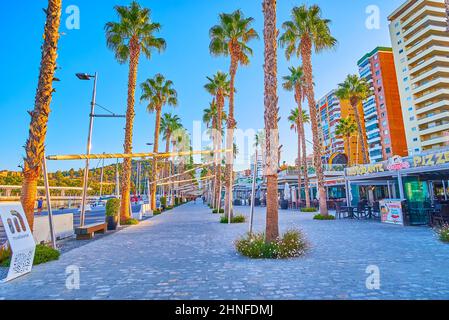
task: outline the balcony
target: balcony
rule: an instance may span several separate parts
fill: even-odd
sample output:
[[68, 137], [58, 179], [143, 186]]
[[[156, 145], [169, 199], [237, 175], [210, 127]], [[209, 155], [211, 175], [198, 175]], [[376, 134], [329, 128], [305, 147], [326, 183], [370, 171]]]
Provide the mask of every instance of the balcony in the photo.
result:
[[445, 87], [449, 88], [449, 78], [439, 77], [435, 79], [433, 79], [419, 86], [413, 88], [413, 93], [416, 95], [437, 86], [440, 87]]
[[444, 26], [429, 25], [424, 28], [409, 38], [407, 39], [403, 38], [405, 39], [404, 43], [406, 47], [409, 47], [417, 44], [415, 43], [419, 41], [419, 39], [423, 38], [423, 40], [429, 36], [429, 34], [439, 35], [443, 35], [446, 31], [446, 27]]
[[367, 128], [372, 126], [373, 125], [378, 125], [378, 123], [379, 123], [377, 118], [375, 119], [374, 119], [365, 123], [365, 127]]
[[426, 140], [421, 142], [422, 147], [429, 147], [433, 145], [446, 144], [449, 142], [449, 137], [443, 136], [439, 136], [441, 137], [437, 137]]
[[410, 65], [410, 73], [412, 76], [418, 74], [423, 70], [428, 68], [434, 65], [448, 65], [449, 67], [449, 54], [448, 56], [436, 55], [438, 56], [434, 56], [415, 65]]
[[[421, 21], [423, 17], [424, 17], [430, 14], [431, 15], [444, 15], [445, 13], [444, 8], [442, 7], [438, 7], [427, 5], [424, 6], [424, 7], [420, 9], [414, 14], [413, 14], [403, 21], [402, 24], [403, 29], [406, 29], [412, 22], [414, 26], [415, 25], [417, 21], [414, 20], [416, 20]], [[416, 5], [412, 7], [417, 7], [417, 5]], [[413, 11], [409, 11], [407, 12], [411, 12]]]
[[[447, 124], [436, 125], [430, 128], [424, 130], [420, 130], [420, 134], [421, 136], [428, 135], [435, 133], [437, 133], [443, 131], [448, 131], [449, 129], [449, 123], [445, 123]], [[449, 137], [447, 137], [446, 138], [449, 142]], [[423, 141], [425, 140], [423, 139], [422, 139]]]
[[440, 67], [434, 66], [433, 68], [427, 71], [412, 79], [411, 82], [412, 84], [416, 84], [428, 78], [434, 77], [438, 75], [447, 75], [448, 79], [449, 77], [449, 66], [447, 67]]
[[415, 98], [415, 105], [419, 106], [418, 105], [425, 102], [429, 100], [434, 100], [438, 97], [444, 95], [449, 96], [449, 89], [444, 88], [440, 88], [436, 90], [418, 98]]
[[449, 100], [440, 100], [440, 101], [432, 103], [432, 102], [426, 106], [419, 109], [416, 109], [416, 114], [419, 115], [426, 113], [433, 110], [443, 108], [441, 107], [449, 106]]
[[446, 17], [437, 16], [431, 15], [425, 15], [422, 20], [415, 24], [410, 28], [406, 31], [402, 33], [404, 38], [409, 38], [414, 35], [418, 30], [419, 33], [419, 29], [425, 29], [421, 27], [426, 24], [431, 25], [437, 26], [446, 23]]
[[444, 46], [445, 45], [449, 42], [449, 37], [446, 35], [434, 35], [432, 34], [419, 42], [410, 47], [406, 47], [406, 53], [408, 58], [410, 59], [417, 55], [419, 51], [423, 48], [429, 47], [430, 45], [434, 43], [439, 44]]
[[433, 122], [444, 119], [449, 119], [449, 111], [444, 111], [439, 113], [433, 114], [429, 116], [418, 119], [417, 123], [419, 124], [417, 125], [421, 125]]
[[[427, 58], [429, 59], [435, 56], [443, 56], [448, 57], [449, 55], [449, 47], [445, 46], [437, 45], [432, 45], [432, 46], [421, 52], [419, 54], [412, 58], [408, 60], [409, 65], [411, 66], [416, 63], [424, 63], [419, 60], [424, 60], [424, 62], [428, 59], [423, 58]], [[414, 66], [410, 68], [414, 68]]]
[[379, 142], [381, 141], [381, 137], [379, 136], [372, 138], [367, 140], [367, 143], [370, 144], [374, 143]]

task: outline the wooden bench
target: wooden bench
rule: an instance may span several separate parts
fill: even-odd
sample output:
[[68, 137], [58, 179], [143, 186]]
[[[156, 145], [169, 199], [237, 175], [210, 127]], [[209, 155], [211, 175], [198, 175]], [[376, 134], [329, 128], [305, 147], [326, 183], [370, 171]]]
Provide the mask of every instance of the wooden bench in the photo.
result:
[[95, 223], [97, 224], [84, 225], [86, 226], [76, 228], [75, 231], [77, 241], [78, 240], [88, 240], [93, 239], [95, 233], [99, 233], [103, 234], [106, 233], [107, 229], [107, 223]]

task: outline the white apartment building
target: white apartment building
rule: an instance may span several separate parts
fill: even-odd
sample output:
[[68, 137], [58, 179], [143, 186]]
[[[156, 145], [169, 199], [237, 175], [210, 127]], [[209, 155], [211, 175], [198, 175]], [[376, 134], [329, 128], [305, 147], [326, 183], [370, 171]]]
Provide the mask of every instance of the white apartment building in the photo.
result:
[[390, 26], [390, 32], [395, 62], [407, 143], [408, 153], [412, 154], [433, 149], [437, 149], [448, 145], [449, 138], [449, 37], [444, 0], [408, 0], [389, 16]]

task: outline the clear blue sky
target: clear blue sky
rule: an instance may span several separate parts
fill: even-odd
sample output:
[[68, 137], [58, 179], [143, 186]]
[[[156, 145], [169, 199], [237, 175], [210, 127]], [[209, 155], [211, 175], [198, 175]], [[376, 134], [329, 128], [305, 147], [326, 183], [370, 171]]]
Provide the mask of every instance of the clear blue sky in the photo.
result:
[[[47, 154], [68, 154], [85, 152], [88, 125], [89, 103], [91, 96], [91, 83], [78, 81], [73, 74], [77, 72], [99, 72], [98, 103], [118, 113], [124, 113], [126, 108], [127, 78], [128, 67], [117, 63], [112, 52], [105, 45], [104, 26], [106, 22], [118, 20], [112, 7], [116, 4], [128, 4], [130, 1], [113, 1], [63, 0], [64, 9], [71, 4], [80, 7], [81, 25], [80, 30], [67, 30], [65, 26], [67, 15], [63, 14], [61, 32], [65, 33], [60, 40], [57, 77], [62, 81], [56, 83], [47, 137]], [[218, 13], [242, 9], [246, 15], [256, 18], [254, 26], [262, 37], [263, 18], [260, 0], [140, 0], [141, 5], [151, 8], [153, 20], [162, 23], [161, 36], [167, 40], [168, 47], [164, 54], [155, 54], [151, 60], [142, 59], [139, 67], [138, 84], [158, 72], [173, 80], [178, 91], [180, 104], [176, 111], [181, 117], [185, 126], [191, 131], [193, 121], [201, 119], [203, 109], [209, 105], [210, 97], [203, 89], [205, 77], [219, 70], [228, 71], [229, 59], [210, 57], [208, 49], [209, 39], [208, 34], [209, 28], [218, 22]], [[22, 164], [23, 148], [28, 131], [29, 117], [26, 111], [32, 109], [37, 82], [41, 43], [45, 16], [42, 9], [47, 3], [43, 0], [5, 2], [0, 13], [3, 46], [0, 55], [2, 77], [0, 81], [0, 104], [2, 119], [0, 130], [0, 144], [1, 150], [0, 169], [17, 170], [17, 165]], [[278, 26], [289, 17], [291, 7], [304, 3], [321, 5], [325, 17], [332, 20], [332, 32], [339, 41], [337, 50], [313, 57], [317, 99], [332, 89], [350, 73], [355, 73], [357, 60], [377, 46], [390, 46], [387, 16], [404, 1], [402, 0], [348, 0], [344, 1], [324, 0], [307, 1], [279, 0], [278, 5]], [[250, 66], [239, 69], [237, 77], [236, 116], [240, 129], [263, 129], [263, 41], [251, 42], [255, 53]], [[124, 120], [99, 119], [95, 121], [93, 147], [93, 152], [122, 152]], [[292, 164], [296, 154], [296, 135], [290, 131], [286, 121], [289, 111], [294, 106], [292, 95], [283, 91], [280, 86], [281, 141], [284, 145], [283, 159]], [[154, 116], [147, 113], [144, 106], [137, 103], [134, 136], [134, 151], [142, 152], [149, 149], [146, 143], [153, 140]], [[381, 9], [381, 29], [369, 30], [365, 27], [366, 7], [375, 4]], [[279, 77], [285, 75], [291, 64], [298, 64], [297, 59], [287, 63], [280, 49], [279, 60]], [[50, 170], [83, 167], [81, 162], [49, 163]], [[137, 102], [140, 93], [137, 89]]]

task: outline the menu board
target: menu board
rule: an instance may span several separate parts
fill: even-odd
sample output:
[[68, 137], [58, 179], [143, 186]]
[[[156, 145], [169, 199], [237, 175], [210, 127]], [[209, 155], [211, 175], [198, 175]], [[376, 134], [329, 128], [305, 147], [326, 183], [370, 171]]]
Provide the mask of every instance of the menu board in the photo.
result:
[[385, 223], [399, 225], [404, 225], [404, 221], [402, 204], [402, 200], [392, 199], [386, 199], [380, 201], [380, 207], [381, 219], [382, 223]]

